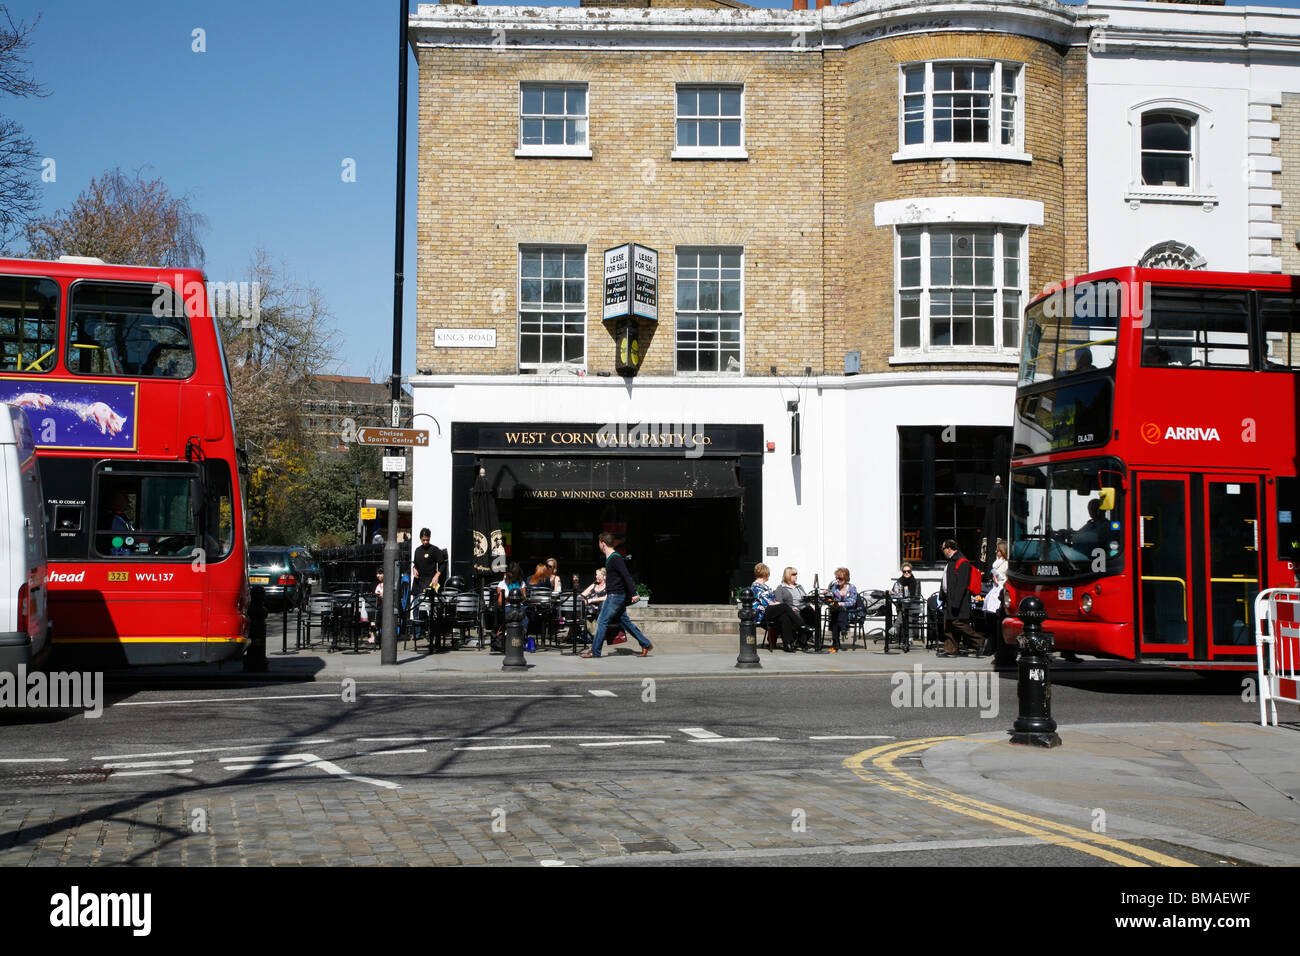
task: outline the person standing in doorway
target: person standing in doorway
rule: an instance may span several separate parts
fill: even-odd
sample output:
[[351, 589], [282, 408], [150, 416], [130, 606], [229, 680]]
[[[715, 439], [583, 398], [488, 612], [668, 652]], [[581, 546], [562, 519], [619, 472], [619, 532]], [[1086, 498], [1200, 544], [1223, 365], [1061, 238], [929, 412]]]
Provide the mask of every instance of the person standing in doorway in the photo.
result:
[[599, 658], [607, 629], [612, 622], [636, 639], [642, 648], [639, 656], [646, 657], [654, 646], [627, 616], [625, 606], [639, 601], [635, 583], [627, 569], [625, 560], [613, 547], [613, 534], [606, 532], [599, 535], [598, 542], [600, 549], [606, 560], [606, 582], [607, 596], [601, 606], [591, 650], [579, 655], [584, 658]]

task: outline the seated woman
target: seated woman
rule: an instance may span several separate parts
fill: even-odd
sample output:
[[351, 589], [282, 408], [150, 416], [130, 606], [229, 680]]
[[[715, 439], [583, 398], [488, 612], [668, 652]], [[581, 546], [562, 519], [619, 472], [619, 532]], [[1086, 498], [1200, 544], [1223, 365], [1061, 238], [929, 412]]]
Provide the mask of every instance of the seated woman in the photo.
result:
[[891, 592], [894, 596], [909, 599], [919, 599], [921, 595], [921, 584], [913, 575], [913, 570], [910, 563], [904, 562], [901, 567], [901, 574], [891, 588]]
[[777, 601], [788, 608], [790, 613], [799, 618], [796, 630], [798, 647], [808, 650], [808, 639], [817, 628], [819, 613], [818, 609], [810, 605], [807, 594], [797, 582], [797, 569], [788, 566], [783, 573], [782, 584], [777, 587], [774, 593]]
[[[516, 591], [521, 591], [524, 587], [524, 572], [521, 565], [517, 562], [511, 562], [508, 567], [503, 580], [497, 584], [498, 591], [497, 598], [500, 620], [504, 621], [510, 593]], [[528, 632], [530, 623], [526, 603], [523, 603], [523, 622], [525, 636]], [[521, 594], [521, 598], [525, 595]]]
[[777, 633], [779, 632], [783, 649], [788, 652], [793, 652], [796, 648], [796, 635], [802, 623], [798, 615], [788, 606], [778, 601], [773, 590], [768, 586], [771, 571], [765, 563], [757, 563], [754, 568], [755, 579], [751, 587], [753, 609], [760, 614], [758, 625], [764, 627], [768, 631], [767, 643], [769, 647], [775, 646]]
[[835, 584], [829, 589], [830, 605], [830, 625], [832, 640], [831, 653], [838, 653], [840, 649], [840, 634], [847, 629], [848, 612], [857, 605], [858, 595], [856, 587], [849, 582], [850, 574], [847, 568], [841, 567], [835, 570]]

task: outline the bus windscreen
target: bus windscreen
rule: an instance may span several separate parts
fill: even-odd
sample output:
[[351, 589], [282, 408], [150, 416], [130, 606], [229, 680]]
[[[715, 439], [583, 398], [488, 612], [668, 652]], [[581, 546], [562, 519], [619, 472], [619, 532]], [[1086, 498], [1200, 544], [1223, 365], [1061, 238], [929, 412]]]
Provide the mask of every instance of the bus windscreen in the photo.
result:
[[1086, 374], [1112, 368], [1115, 363], [1117, 334], [1120, 320], [1126, 309], [1124, 286], [1113, 279], [1067, 285], [1034, 302], [1027, 310], [1023, 335], [1019, 382], [1021, 386], [1039, 384], [1069, 376]]

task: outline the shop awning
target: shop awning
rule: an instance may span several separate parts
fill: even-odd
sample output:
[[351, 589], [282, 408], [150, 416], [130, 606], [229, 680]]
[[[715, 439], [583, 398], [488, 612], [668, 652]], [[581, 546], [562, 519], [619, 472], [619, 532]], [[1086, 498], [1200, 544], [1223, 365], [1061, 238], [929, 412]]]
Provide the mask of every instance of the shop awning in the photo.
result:
[[665, 501], [679, 499], [739, 497], [744, 493], [737, 476], [738, 460], [725, 458], [571, 459], [547, 458], [481, 458], [489, 485], [498, 498], [548, 499], [577, 501], [590, 500]]

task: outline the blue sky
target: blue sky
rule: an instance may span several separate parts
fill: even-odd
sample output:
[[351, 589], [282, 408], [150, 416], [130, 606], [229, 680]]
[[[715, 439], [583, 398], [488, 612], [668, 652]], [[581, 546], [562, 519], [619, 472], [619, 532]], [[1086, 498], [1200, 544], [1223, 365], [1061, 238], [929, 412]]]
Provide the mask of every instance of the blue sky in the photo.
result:
[[[66, 208], [95, 176], [118, 165], [128, 172], [146, 166], [210, 220], [204, 239], [209, 279], [234, 282], [244, 277], [251, 250], [261, 244], [300, 280], [320, 287], [342, 333], [340, 372], [387, 375], [391, 352], [398, 4], [387, 0], [313, 0], [307, 4], [280, 0], [2, 0], [16, 18], [30, 22], [40, 15], [30, 53], [35, 78], [51, 91], [45, 99], [0, 102], [0, 111], [17, 119], [34, 139], [39, 156], [55, 159], [57, 179], [42, 185], [44, 211]], [[410, 57], [404, 375], [414, 370], [415, 120], [416, 70]], [[356, 182], [343, 182], [343, 162], [355, 160]], [[193, 52], [195, 29], [203, 29], [206, 52]], [[754, 0], [759, 7], [790, 6], [789, 0]], [[1300, 7], [1300, 0], [1286, 0], [1270, 5]]]

